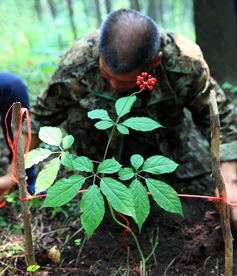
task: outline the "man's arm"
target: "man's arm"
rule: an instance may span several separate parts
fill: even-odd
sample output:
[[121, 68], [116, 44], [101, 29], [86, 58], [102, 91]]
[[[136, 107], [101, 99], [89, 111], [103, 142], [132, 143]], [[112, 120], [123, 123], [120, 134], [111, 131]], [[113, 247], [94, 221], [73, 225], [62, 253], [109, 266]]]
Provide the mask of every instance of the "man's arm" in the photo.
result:
[[[230, 204], [237, 204], [237, 160], [232, 160], [234, 161], [226, 161], [221, 163], [221, 170], [225, 185], [227, 197]], [[237, 230], [237, 207], [232, 206], [230, 210], [231, 210], [232, 226], [234, 230]]]
[[[12, 177], [14, 176], [14, 168], [13, 161], [8, 168], [5, 175], [1, 177], [0, 178], [0, 203], [4, 200], [4, 196], [10, 193], [15, 189], [17, 184], [14, 182]], [[37, 135], [32, 135], [30, 150], [36, 148], [39, 144], [40, 141]], [[26, 147], [28, 138], [27, 134], [23, 134], [23, 141], [24, 147]]]

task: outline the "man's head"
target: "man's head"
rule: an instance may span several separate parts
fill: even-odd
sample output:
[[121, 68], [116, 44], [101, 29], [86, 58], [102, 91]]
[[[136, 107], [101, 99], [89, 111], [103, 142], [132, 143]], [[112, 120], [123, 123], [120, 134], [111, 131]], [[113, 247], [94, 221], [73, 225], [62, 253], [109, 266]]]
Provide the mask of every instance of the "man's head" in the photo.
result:
[[[136, 11], [129, 9], [115, 10], [107, 16], [101, 27], [99, 41], [99, 47], [101, 55], [100, 63], [100, 67], [103, 74], [111, 84], [111, 86], [117, 90], [132, 88], [132, 86], [128, 84], [133, 82], [132, 71], [134, 74], [134, 84], [137, 76], [141, 71], [147, 71], [159, 64], [161, 57], [159, 52], [160, 46], [160, 34], [156, 23], [150, 18]], [[120, 79], [124, 77], [124, 81], [127, 74], [130, 74], [128, 82], [125, 85], [124, 89], [122, 83], [117, 85], [110, 82], [111, 76]], [[157, 62], [157, 56], [159, 60]]]

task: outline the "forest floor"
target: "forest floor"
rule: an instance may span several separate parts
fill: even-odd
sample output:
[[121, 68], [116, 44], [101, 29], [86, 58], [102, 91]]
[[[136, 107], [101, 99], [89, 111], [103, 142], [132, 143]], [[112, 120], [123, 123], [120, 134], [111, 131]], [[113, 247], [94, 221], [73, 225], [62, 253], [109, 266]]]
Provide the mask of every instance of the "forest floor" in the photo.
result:
[[[86, 241], [79, 217], [78, 198], [76, 197], [70, 204], [57, 208], [40, 209], [42, 199], [35, 199], [31, 204], [32, 226], [37, 264], [41, 266], [37, 275], [45, 276], [52, 275], [97, 275], [102, 276], [139, 275], [139, 265], [140, 257], [131, 235], [115, 223], [107, 211], [102, 223], [90, 239]], [[165, 212], [153, 203], [151, 212], [143, 227], [141, 235], [138, 233], [136, 225], [130, 221], [130, 225], [137, 235], [145, 256], [151, 256], [147, 261], [147, 276], [176, 275], [224, 275], [224, 246], [219, 216], [213, 203], [203, 199], [182, 199], [184, 218], [178, 215]], [[19, 214], [20, 210], [19, 203], [13, 196], [13, 202], [0, 209], [0, 275], [27, 275], [23, 251], [23, 239], [21, 235], [22, 222]], [[6, 148], [0, 139], [0, 174], [3, 174], [7, 165]], [[55, 264], [48, 256], [49, 250], [55, 246], [61, 251], [61, 259], [59, 264]], [[233, 275], [237, 275], [237, 247], [234, 245], [234, 271]], [[77, 245], [79, 239], [81, 244]]]

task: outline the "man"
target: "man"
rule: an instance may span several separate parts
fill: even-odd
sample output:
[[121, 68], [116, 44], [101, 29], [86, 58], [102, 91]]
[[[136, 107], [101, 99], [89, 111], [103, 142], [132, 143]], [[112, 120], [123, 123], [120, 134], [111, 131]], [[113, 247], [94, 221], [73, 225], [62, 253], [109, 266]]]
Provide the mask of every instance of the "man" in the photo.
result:
[[[29, 109], [30, 105], [26, 87], [22, 80], [14, 74], [7, 72], [0, 72], [0, 113], [1, 125], [6, 142], [7, 144], [7, 132], [5, 122], [5, 118], [8, 111], [11, 106], [14, 102], [21, 102], [22, 106]], [[3, 200], [3, 196], [8, 193], [12, 191], [12, 185], [7, 185], [11, 176], [8, 172], [5, 176], [0, 178], [0, 204]], [[27, 170], [27, 177], [28, 177], [27, 181], [29, 185], [28, 187], [28, 191], [33, 194], [34, 192], [35, 181], [36, 173], [33, 167]], [[11, 139], [12, 139], [11, 122], [11, 113], [10, 111], [7, 121], [7, 126], [9, 133]], [[12, 159], [12, 153], [9, 147], [9, 161], [13, 160]], [[8, 171], [11, 172], [11, 168], [8, 168]]]
[[[117, 10], [108, 15], [99, 31], [94, 32], [78, 40], [61, 58], [59, 68], [54, 74], [47, 90], [38, 99], [37, 103], [32, 110], [34, 139], [32, 147], [37, 144], [37, 134], [39, 127], [44, 125], [57, 126], [64, 122], [66, 130], [76, 138], [75, 147], [79, 155], [85, 155], [96, 160], [101, 160], [107, 138], [106, 132], [100, 131], [93, 127], [94, 122], [87, 117], [87, 112], [97, 108], [103, 108], [109, 111], [110, 115], [114, 117], [114, 101], [120, 97], [128, 95], [139, 89], [136, 84], [136, 77], [145, 71], [158, 79], [158, 83], [151, 92], [147, 90], [139, 94], [137, 101], [129, 116], [150, 116], [165, 127], [155, 131], [142, 133], [133, 131], [128, 136], [115, 133], [108, 156], [114, 156], [125, 163], [133, 153], [138, 153], [146, 157], [156, 154], [162, 154], [178, 162], [181, 166], [175, 171], [176, 182], [183, 184], [183, 191], [194, 186], [197, 193], [205, 193], [209, 190], [214, 191], [211, 178], [210, 153], [206, 146], [210, 138], [209, 93], [212, 88], [216, 91], [220, 111], [221, 125], [221, 149], [222, 171], [227, 187], [227, 196], [237, 200], [237, 176], [236, 172], [237, 142], [236, 116], [234, 107], [229, 103], [220, 87], [210, 76], [208, 67], [198, 46], [182, 36], [158, 28], [153, 20], [133, 10]], [[232, 220], [237, 230], [237, 210], [232, 207]]]

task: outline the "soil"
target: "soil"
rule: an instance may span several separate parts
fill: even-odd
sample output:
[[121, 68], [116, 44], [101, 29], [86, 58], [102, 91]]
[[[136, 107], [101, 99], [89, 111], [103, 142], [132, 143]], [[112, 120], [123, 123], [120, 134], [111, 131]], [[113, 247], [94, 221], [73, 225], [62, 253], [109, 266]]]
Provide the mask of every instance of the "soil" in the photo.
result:
[[[36, 260], [40, 267], [38, 274], [43, 276], [52, 275], [97, 275], [101, 276], [114, 275], [139, 275], [139, 265], [140, 257], [131, 235], [115, 223], [107, 211], [102, 223], [90, 239], [86, 241], [79, 218], [78, 196], [69, 204], [60, 208], [54, 208], [40, 209], [41, 200], [34, 200], [31, 204], [32, 223]], [[184, 199], [182, 201], [184, 217], [166, 212], [153, 203], [151, 212], [143, 227], [141, 235], [139, 234], [136, 225], [130, 220], [130, 226], [135, 232], [138, 238], [145, 256], [151, 256], [147, 261], [147, 276], [174, 275], [224, 275], [224, 246], [219, 215], [213, 203], [203, 199]], [[29, 275], [26, 271], [26, 267], [22, 250], [23, 242], [21, 234], [22, 224], [19, 214], [20, 210], [20, 203], [16, 200], [0, 209], [0, 275]], [[0, 174], [3, 174], [7, 164], [6, 149], [0, 136]], [[61, 252], [60, 265], [53, 262], [49, 255], [49, 250], [56, 246]], [[234, 271], [233, 275], [237, 275], [237, 248], [234, 240]], [[82, 244], [76, 245], [74, 241], [80, 239]]]

